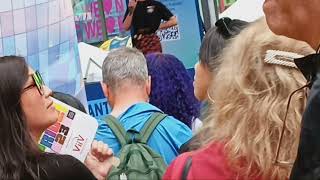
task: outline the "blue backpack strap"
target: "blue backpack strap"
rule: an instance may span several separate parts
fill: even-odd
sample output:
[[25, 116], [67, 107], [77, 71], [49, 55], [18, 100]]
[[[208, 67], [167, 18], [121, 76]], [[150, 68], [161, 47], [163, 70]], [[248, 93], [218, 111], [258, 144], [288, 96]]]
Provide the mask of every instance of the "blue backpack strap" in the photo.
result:
[[146, 144], [151, 135], [157, 126], [163, 119], [167, 117], [167, 115], [163, 113], [159, 112], [154, 112], [145, 124], [139, 134], [140, 134], [141, 137], [140, 142]]
[[118, 118], [117, 120], [114, 116], [111, 115], [108, 115], [105, 119], [105, 120], [107, 124], [110, 128], [118, 140], [121, 146], [122, 147], [127, 144], [126, 137], [126, 132], [122, 125], [118, 122]]

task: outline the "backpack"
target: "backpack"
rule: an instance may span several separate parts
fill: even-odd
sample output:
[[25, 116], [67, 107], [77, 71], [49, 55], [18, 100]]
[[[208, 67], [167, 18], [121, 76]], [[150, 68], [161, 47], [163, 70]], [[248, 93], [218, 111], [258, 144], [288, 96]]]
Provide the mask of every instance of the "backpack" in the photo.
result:
[[163, 158], [159, 154], [152, 150], [152, 148], [147, 145], [147, 141], [160, 121], [164, 119], [168, 115], [161, 113], [153, 113], [151, 117], [147, 121], [139, 133], [135, 129], [130, 129], [126, 132], [122, 125], [118, 121], [116, 118], [110, 115], [106, 117], [106, 123], [111, 129], [118, 140], [121, 146], [120, 153], [120, 163], [118, 167], [113, 167], [110, 172], [108, 176], [108, 180], [154, 180], [161, 179], [165, 171], [167, 166]]

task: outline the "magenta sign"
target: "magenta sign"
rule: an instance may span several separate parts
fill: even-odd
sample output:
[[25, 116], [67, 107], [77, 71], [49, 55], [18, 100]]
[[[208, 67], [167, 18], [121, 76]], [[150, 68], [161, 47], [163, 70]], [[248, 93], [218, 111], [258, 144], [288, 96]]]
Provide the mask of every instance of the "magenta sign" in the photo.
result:
[[[103, 34], [102, 27], [104, 23], [99, 9], [99, 4], [98, 0], [73, 0], [73, 6], [75, 17], [76, 28], [77, 32], [78, 40], [79, 41], [90, 43], [98, 42], [103, 40]], [[105, 16], [105, 23], [108, 36], [117, 34], [123, 30], [122, 20], [126, 9], [126, 0], [102, 0], [104, 14]]]

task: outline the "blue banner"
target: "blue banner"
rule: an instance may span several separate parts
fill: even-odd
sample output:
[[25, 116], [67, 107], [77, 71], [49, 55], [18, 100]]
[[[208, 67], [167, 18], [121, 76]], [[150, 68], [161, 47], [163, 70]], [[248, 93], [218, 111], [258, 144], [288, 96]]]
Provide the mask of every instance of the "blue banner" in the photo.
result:
[[183, 62], [186, 68], [192, 68], [198, 60], [198, 55], [201, 42], [203, 34], [201, 21], [198, 4], [198, 0], [158, 0], [161, 2], [178, 18], [178, 25], [169, 29], [157, 32], [159, 37], [160, 37], [164, 53], [166, 53], [174, 55]]
[[102, 89], [100, 82], [95, 82], [91, 83], [87, 83], [85, 86], [86, 91], [87, 95], [88, 105], [88, 112], [89, 114], [97, 119], [101, 119], [111, 112], [111, 109], [109, 105], [108, 104], [107, 100], [104, 95]]

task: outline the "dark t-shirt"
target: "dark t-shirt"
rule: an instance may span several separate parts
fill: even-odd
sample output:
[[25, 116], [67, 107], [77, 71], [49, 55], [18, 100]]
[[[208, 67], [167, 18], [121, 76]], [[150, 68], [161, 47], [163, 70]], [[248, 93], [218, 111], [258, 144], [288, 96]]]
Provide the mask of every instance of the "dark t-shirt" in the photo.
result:
[[[133, 35], [138, 34], [136, 33], [143, 34], [148, 34], [155, 33], [159, 27], [162, 19], [163, 20], [168, 21], [173, 15], [167, 8], [167, 7], [160, 2], [152, 0], [148, 0], [144, 1], [138, 1], [135, 9], [133, 15], [132, 23]], [[127, 8], [124, 18], [124, 21], [127, 16], [128, 14], [128, 10]]]
[[[39, 163], [40, 179], [43, 180], [97, 180], [94, 176], [86, 166], [81, 162], [77, 159], [71, 156], [67, 155], [59, 155], [48, 153], [43, 155], [42, 155], [38, 163]], [[25, 173], [24, 172], [21, 178], [22, 179], [31, 179], [31, 177]], [[38, 168], [35, 166], [33, 168], [36, 173]]]

